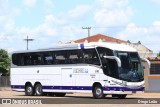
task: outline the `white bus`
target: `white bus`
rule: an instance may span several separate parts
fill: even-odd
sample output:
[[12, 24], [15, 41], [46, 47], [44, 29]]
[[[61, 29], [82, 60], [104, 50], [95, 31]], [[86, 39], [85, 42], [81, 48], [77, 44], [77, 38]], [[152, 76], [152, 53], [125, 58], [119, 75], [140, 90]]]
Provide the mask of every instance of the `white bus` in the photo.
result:
[[55, 96], [65, 96], [66, 93], [72, 93], [76, 92], [85, 93], [92, 93], [94, 98], [102, 98], [106, 95], [111, 95], [118, 98], [125, 98], [127, 94], [142, 93], [144, 92], [144, 73], [140, 57], [135, 49], [126, 45], [109, 43], [85, 43], [83, 44], [70, 44], [47, 49], [35, 50], [29, 51], [15, 52], [12, 54], [11, 73], [11, 86], [12, 90], [19, 91], [24, 91], [26, 95], [30, 96], [35, 95], [39, 96], [45, 93], [49, 93]]

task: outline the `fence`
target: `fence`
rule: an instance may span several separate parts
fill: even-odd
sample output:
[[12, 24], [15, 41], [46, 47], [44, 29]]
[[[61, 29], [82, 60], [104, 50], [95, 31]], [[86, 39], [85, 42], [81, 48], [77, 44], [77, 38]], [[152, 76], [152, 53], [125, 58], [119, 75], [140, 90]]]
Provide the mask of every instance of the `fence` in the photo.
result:
[[0, 76], [0, 87], [10, 87], [10, 77], [8, 76]]

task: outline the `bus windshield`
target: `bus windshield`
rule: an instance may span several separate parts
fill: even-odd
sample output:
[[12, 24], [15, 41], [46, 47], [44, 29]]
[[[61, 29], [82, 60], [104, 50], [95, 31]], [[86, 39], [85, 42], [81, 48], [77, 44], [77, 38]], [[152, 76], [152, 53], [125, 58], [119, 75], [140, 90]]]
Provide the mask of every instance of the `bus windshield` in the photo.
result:
[[118, 71], [119, 73], [119, 79], [124, 80], [130, 82], [135, 82], [142, 81], [144, 80], [143, 71], [141, 63], [139, 56], [137, 52], [122, 52], [116, 51], [115, 53], [117, 57], [119, 57], [121, 61], [121, 69], [120, 67]]

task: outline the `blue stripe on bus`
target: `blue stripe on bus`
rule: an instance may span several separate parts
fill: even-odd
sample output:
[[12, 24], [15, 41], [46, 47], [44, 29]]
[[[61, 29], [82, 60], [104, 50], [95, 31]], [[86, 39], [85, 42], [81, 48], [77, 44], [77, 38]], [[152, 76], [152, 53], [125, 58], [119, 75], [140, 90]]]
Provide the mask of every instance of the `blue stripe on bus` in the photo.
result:
[[26, 87], [23, 85], [11, 85], [11, 88], [14, 89], [24, 89]]
[[92, 87], [90, 86], [43, 86], [43, 89], [52, 89], [50, 90], [54, 89], [65, 90], [92, 90]]
[[[44, 89], [55, 90], [92, 90], [92, 86], [43, 86], [42, 88]], [[103, 90], [108, 91], [144, 91], [145, 88], [143, 87], [141, 87], [137, 89], [133, 89], [125, 87], [103, 87]], [[12, 85], [11, 88], [14, 89], [23, 89], [26, 87], [23, 85]]]

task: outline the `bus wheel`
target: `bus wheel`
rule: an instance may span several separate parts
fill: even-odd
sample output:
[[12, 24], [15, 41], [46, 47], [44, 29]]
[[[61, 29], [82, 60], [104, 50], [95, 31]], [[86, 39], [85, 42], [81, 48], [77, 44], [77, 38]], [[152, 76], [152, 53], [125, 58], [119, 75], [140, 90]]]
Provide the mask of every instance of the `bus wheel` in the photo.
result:
[[38, 97], [39, 96], [43, 95], [42, 86], [42, 85], [38, 83], [38, 84], [35, 85], [35, 93]]
[[103, 97], [106, 95], [103, 94], [103, 90], [101, 85], [96, 85], [93, 90], [93, 97], [97, 99], [105, 98]]
[[127, 95], [125, 94], [123, 95], [117, 95], [119, 99], [125, 99]]
[[25, 95], [29, 96], [33, 96], [34, 94], [34, 90], [32, 85], [31, 84], [27, 84], [25, 88]]
[[65, 93], [55, 93], [54, 95], [57, 97], [63, 97], [67, 94]]

